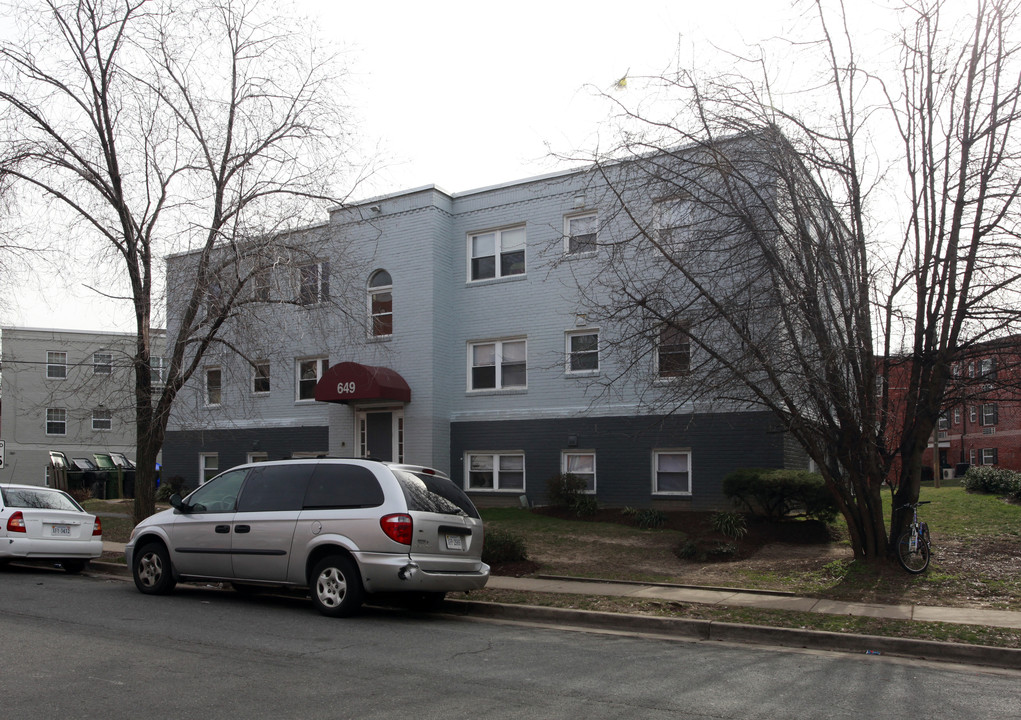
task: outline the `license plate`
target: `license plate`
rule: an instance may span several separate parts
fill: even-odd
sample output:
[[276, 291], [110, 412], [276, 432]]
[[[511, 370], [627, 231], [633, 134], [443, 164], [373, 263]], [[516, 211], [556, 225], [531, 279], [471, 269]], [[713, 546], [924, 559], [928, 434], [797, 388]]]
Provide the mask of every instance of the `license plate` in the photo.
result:
[[446, 534], [446, 548], [452, 550], [464, 550], [464, 537], [459, 535]]
[[71, 536], [71, 530], [70, 526], [66, 525], [53, 525], [51, 528], [51, 535], [56, 536]]

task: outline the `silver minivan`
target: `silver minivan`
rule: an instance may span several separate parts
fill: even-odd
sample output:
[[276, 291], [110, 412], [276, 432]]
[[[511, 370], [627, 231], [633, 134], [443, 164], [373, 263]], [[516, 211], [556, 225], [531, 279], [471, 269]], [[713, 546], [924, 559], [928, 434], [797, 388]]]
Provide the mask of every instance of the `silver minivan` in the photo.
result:
[[262, 586], [308, 588], [316, 608], [326, 616], [348, 616], [359, 608], [367, 594], [404, 592], [423, 605], [436, 605], [447, 592], [481, 589], [489, 579], [489, 566], [482, 562], [483, 522], [468, 496], [441, 472], [417, 466], [396, 465], [370, 460], [321, 458], [254, 463], [235, 467], [208, 481], [185, 498], [171, 497], [172, 508], [151, 516], [137, 525], [124, 552], [138, 590], [147, 594], [169, 594], [178, 581], [227, 581], [243, 592]]

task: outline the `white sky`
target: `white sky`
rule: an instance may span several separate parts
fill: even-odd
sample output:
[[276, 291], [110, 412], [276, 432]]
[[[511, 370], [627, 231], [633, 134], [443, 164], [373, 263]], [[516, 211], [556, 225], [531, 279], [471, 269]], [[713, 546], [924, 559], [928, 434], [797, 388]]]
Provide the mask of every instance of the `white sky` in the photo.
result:
[[[359, 122], [362, 153], [379, 157], [385, 166], [354, 194], [354, 199], [433, 184], [453, 193], [529, 177], [560, 169], [549, 153], [592, 150], [608, 108], [590, 86], [607, 91], [622, 75], [658, 74], [671, 66], [680, 49], [683, 63], [711, 63], [709, 41], [733, 49], [782, 33], [795, 15], [790, 0], [649, 0], [568, 2], [524, 0], [512, 3], [391, 0], [385, 3], [349, 2], [342, 0], [293, 0], [307, 15], [317, 18], [324, 36], [345, 49], [349, 73], [349, 102]], [[0, 325], [132, 331], [134, 322], [129, 304], [103, 301], [82, 288], [97, 270], [83, 268], [84, 277], [62, 277], [58, 283], [38, 278], [26, 284], [0, 316]], [[848, 0], [848, 4], [863, 8], [877, 0]]]

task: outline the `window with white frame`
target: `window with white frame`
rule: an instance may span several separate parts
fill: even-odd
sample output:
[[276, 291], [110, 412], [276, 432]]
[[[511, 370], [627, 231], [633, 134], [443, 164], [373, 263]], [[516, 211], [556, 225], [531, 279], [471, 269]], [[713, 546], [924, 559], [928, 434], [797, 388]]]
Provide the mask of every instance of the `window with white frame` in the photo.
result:
[[653, 494], [689, 495], [692, 493], [690, 468], [691, 454], [689, 450], [655, 450], [653, 454]]
[[466, 458], [468, 489], [474, 491], [497, 491], [502, 490], [521, 491], [525, 490], [525, 470], [523, 453], [467, 453]]
[[112, 354], [108, 353], [94, 353], [93, 358], [93, 374], [110, 375], [112, 372]]
[[565, 216], [565, 254], [576, 254], [594, 252], [597, 248], [597, 239], [598, 219], [595, 212]]
[[948, 417], [944, 413], [938, 417], [937, 425], [939, 430], [944, 431], [948, 430], [950, 425]]
[[268, 452], [248, 452], [246, 458], [246, 462], [249, 463], [267, 462], [269, 459]]
[[973, 423], [977, 421], [977, 410], [975, 406], [971, 406], [969, 409], [969, 420]]
[[252, 297], [255, 302], [269, 302], [271, 299], [272, 277], [272, 271], [269, 267], [258, 271], [252, 276]]
[[103, 431], [112, 429], [112, 413], [109, 409], [98, 408], [93, 410], [92, 417], [92, 429], [95, 431]]
[[976, 452], [973, 448], [969, 452], [969, 464], [974, 465], [976, 464]]
[[199, 453], [200, 470], [200, 484], [204, 484], [217, 475], [219, 467], [218, 457], [218, 453]]
[[675, 321], [660, 327], [657, 346], [657, 370], [659, 377], [664, 378], [680, 377], [686, 375], [690, 369], [690, 338], [687, 326], [679, 321]]
[[268, 394], [270, 391], [270, 364], [267, 360], [254, 363], [253, 369], [252, 390], [253, 394]]
[[67, 376], [67, 353], [58, 351], [48, 351], [46, 354], [46, 377], [49, 379], [65, 379]]
[[67, 434], [67, 410], [64, 408], [47, 408], [46, 413], [46, 435], [63, 436]]
[[570, 331], [566, 335], [567, 373], [591, 373], [599, 370], [599, 336], [597, 330]]
[[166, 383], [168, 368], [166, 358], [160, 357], [150, 356], [150, 371], [151, 381], [153, 385], [159, 387]]
[[469, 265], [469, 279], [473, 281], [520, 275], [525, 273], [525, 252], [526, 234], [525, 225], [515, 227], [468, 235]]
[[222, 392], [222, 372], [220, 367], [213, 367], [211, 368], [206, 368], [204, 372], [204, 401], [207, 406], [217, 406], [221, 404]]
[[696, 224], [695, 216], [696, 210], [695, 204], [688, 196], [675, 196], [656, 201], [653, 209], [654, 215], [655, 239], [668, 248], [676, 248], [686, 243]]
[[469, 343], [469, 390], [525, 388], [527, 379], [527, 354], [526, 341], [522, 339], [474, 343]]
[[304, 306], [319, 304], [329, 299], [329, 262], [319, 262], [300, 266], [298, 270], [298, 303]]
[[981, 465], [996, 465], [998, 461], [998, 448], [984, 448], [980, 450], [981, 456]]
[[296, 401], [314, 401], [315, 389], [318, 382], [322, 377], [328, 366], [328, 357], [314, 358], [296, 360]]
[[596, 493], [596, 456], [594, 452], [574, 451], [564, 451], [562, 455], [562, 473], [575, 476], [585, 481], [584, 493]]
[[953, 423], [956, 425], [960, 424], [961, 420], [961, 410], [959, 407], [955, 407], [953, 411]]
[[384, 337], [393, 335], [393, 312], [392, 277], [386, 270], [378, 270], [370, 277], [368, 285], [368, 301], [370, 320], [370, 332], [372, 337]]
[[978, 364], [979, 377], [986, 380], [992, 380], [997, 377], [996, 364], [996, 359], [991, 357], [992, 358], [985, 358], [980, 360]]
[[992, 426], [997, 424], [998, 420], [998, 408], [996, 404], [983, 404], [981, 408], [981, 418], [980, 425], [985, 426]]

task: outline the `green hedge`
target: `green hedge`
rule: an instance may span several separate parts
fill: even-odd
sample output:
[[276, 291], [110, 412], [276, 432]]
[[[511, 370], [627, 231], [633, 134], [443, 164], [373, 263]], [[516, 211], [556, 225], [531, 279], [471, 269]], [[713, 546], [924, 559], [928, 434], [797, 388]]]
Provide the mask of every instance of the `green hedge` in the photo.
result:
[[1007, 497], [1021, 502], [1021, 473], [994, 466], [972, 466], [966, 472], [960, 483], [970, 492], [979, 492]]
[[735, 471], [724, 478], [723, 493], [736, 504], [752, 513], [778, 520], [793, 514], [801, 514], [827, 522], [835, 518], [837, 511], [836, 504], [821, 475], [804, 471], [780, 469], [747, 468]]

